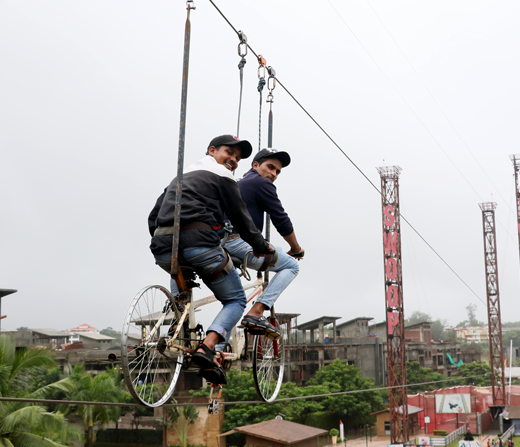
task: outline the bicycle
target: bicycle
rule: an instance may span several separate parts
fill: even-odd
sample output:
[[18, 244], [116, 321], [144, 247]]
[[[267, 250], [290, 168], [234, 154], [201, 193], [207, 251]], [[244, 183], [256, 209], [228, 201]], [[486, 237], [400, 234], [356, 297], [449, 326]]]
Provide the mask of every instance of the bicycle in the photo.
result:
[[[191, 367], [191, 356], [205, 337], [202, 326], [195, 321], [195, 310], [218, 300], [213, 296], [206, 297], [193, 302], [193, 288], [199, 285], [195, 282], [196, 274], [192, 268], [181, 266], [189, 290], [175, 297], [164, 287], [159, 285], [147, 286], [137, 293], [129, 307], [125, 319], [122, 335], [122, 367], [127, 388], [136, 401], [150, 407], [159, 407], [166, 403], [174, 392], [181, 370], [198, 370], [197, 366]], [[275, 401], [282, 385], [284, 370], [284, 328], [277, 323], [273, 307], [271, 311], [270, 322], [282, 331], [282, 337], [274, 341], [263, 335], [253, 335], [252, 352], [252, 367], [255, 386], [258, 396], [265, 402]], [[225, 351], [218, 351], [217, 358], [224, 368], [229, 369], [233, 361], [247, 359], [248, 347], [247, 332], [236, 328], [232, 330], [231, 343], [226, 345]], [[248, 303], [262, 294], [264, 284], [260, 274], [258, 279], [246, 285], [243, 290], [252, 290], [247, 297]], [[240, 275], [250, 280], [246, 262], [243, 266], [238, 258], [232, 258], [234, 265], [242, 271]], [[210, 397], [210, 412], [218, 412], [221, 387], [217, 398], [213, 399], [213, 385]]]

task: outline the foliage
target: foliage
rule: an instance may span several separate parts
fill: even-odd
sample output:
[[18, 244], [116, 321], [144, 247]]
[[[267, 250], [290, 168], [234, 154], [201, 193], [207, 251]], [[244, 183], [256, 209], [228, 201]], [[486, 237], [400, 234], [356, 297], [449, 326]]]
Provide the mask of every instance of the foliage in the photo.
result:
[[[456, 377], [467, 377], [466, 379], [462, 379], [457, 383], [453, 383], [452, 386], [457, 385], [455, 384], [464, 385], [487, 386], [491, 386], [491, 369], [489, 365], [485, 363], [481, 362], [465, 363], [459, 368], [457, 372]], [[480, 377], [473, 377], [478, 376]]]
[[339, 434], [339, 430], [334, 428], [329, 431], [330, 436], [338, 436]]
[[487, 324], [483, 322], [478, 320], [477, 321], [476, 315], [477, 305], [473, 303], [471, 303], [464, 309], [466, 309], [468, 318], [467, 319], [460, 322], [459, 322], [457, 326], [461, 327], [468, 326], [474, 326], [483, 327]]
[[168, 408], [167, 412], [168, 418], [172, 423], [181, 445], [181, 447], [188, 447], [188, 433], [189, 425], [194, 424], [199, 414], [195, 406], [190, 406], [186, 405], [181, 407], [181, 411], [179, 411], [179, 407]]
[[[48, 412], [44, 406], [17, 402], [0, 402], [0, 446], [57, 446], [68, 445], [74, 440], [82, 439], [79, 430], [67, 422], [62, 414]], [[31, 376], [35, 369], [45, 367], [52, 368], [56, 366], [50, 352], [44, 349], [31, 349], [23, 348], [16, 350], [15, 341], [8, 335], [1, 335], [0, 340], [0, 395], [8, 397], [19, 397], [39, 399], [47, 397], [52, 391], [67, 391], [71, 389], [71, 383], [67, 380], [61, 380], [38, 387], [29, 388]]]
[[504, 348], [507, 349], [507, 353], [509, 353], [509, 349], [511, 340], [512, 340], [513, 347], [520, 347], [520, 331], [516, 330], [511, 330], [506, 332], [502, 335], [503, 345]]
[[430, 391], [439, 388], [441, 388], [452, 385], [448, 382], [434, 383], [427, 385], [422, 385], [412, 386], [410, 385], [421, 383], [445, 380], [445, 375], [432, 371], [431, 369], [422, 367], [419, 362], [416, 361], [406, 362], [407, 377], [408, 389], [408, 393], [413, 394], [425, 391]]
[[[324, 410], [332, 411], [340, 417], [344, 414], [344, 410], [348, 408], [348, 413], [347, 422], [349, 426], [356, 426], [367, 423], [371, 418], [370, 413], [380, 410], [384, 406], [379, 391], [366, 391], [368, 392], [337, 395], [330, 395], [322, 401]], [[360, 370], [353, 365], [349, 365], [336, 358], [332, 363], [322, 368], [316, 373], [316, 377], [308, 382], [309, 385], [324, 385], [328, 384], [330, 393], [368, 389], [372, 389], [375, 387], [373, 378], [363, 378]]]
[[27, 331], [31, 330], [27, 327], [24, 326], [16, 328], [16, 331]]
[[433, 430], [433, 434], [436, 435], [445, 436], [447, 433], [447, 431], [443, 430]]
[[[283, 412], [288, 420], [306, 425], [308, 425], [308, 415], [324, 410], [322, 399], [317, 398], [315, 399], [302, 399], [290, 401], [287, 402]], [[331, 388], [327, 385], [311, 385], [304, 387], [300, 387], [293, 383], [289, 382], [282, 386], [280, 393], [280, 398], [286, 398], [325, 394], [329, 394]]]
[[[90, 402], [123, 402], [124, 394], [121, 388], [120, 372], [119, 368], [112, 368], [94, 377], [85, 372], [84, 365], [77, 364], [74, 368], [69, 377], [74, 386], [74, 390], [69, 397], [72, 400]], [[121, 408], [117, 406], [85, 405], [78, 405], [75, 410], [77, 414], [81, 415], [88, 433], [87, 446], [92, 447], [94, 434], [93, 429], [94, 423], [98, 423], [102, 426], [107, 424], [111, 421], [117, 421], [121, 414]], [[70, 407], [64, 406], [64, 411], [70, 411]]]

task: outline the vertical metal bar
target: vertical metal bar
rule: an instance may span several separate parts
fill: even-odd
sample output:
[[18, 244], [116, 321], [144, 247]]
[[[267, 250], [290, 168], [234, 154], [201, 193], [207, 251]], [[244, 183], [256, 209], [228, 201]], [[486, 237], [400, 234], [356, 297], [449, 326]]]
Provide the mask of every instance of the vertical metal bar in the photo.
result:
[[272, 148], [272, 144], [273, 126], [273, 115], [272, 110], [269, 111], [268, 122], [268, 148]]
[[174, 221], [174, 231], [172, 241], [172, 252], [171, 275], [176, 276], [179, 272], [178, 252], [179, 246], [180, 225], [181, 205], [182, 195], [183, 173], [184, 155], [185, 137], [187, 98], [190, 40], [191, 34], [190, 11], [193, 7], [188, 2], [187, 11], [187, 16], [185, 28], [182, 84], [181, 99], [180, 125], [179, 136], [179, 142], [178, 157], [176, 191]]
[[516, 201], [517, 217], [518, 243], [519, 241], [519, 254], [520, 252], [520, 186], [519, 182], [520, 160], [520, 155], [510, 155], [510, 159], [512, 160], [514, 168]]

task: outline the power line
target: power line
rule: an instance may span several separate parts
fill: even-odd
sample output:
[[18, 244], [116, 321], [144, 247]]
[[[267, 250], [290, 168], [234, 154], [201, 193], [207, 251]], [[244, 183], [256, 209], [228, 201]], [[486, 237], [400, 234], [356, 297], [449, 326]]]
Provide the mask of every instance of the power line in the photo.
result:
[[[474, 376], [451, 378], [435, 381], [426, 382], [388, 387], [383, 387], [358, 390], [353, 390], [324, 394], [319, 394], [308, 396], [299, 396], [287, 398], [277, 399], [274, 402], [283, 402], [306, 399], [317, 398], [322, 398], [332, 396], [344, 395], [378, 391], [389, 389], [433, 384], [459, 380], [463, 380], [488, 376], [488, 373]], [[80, 405], [108, 406], [131, 407], [144, 407], [144, 405], [135, 403], [103, 402], [97, 402], [70, 400], [42, 399], [7, 397], [0, 397], [0, 402], [40, 403], [45, 404]], [[226, 402], [222, 401], [220, 405], [257, 404], [262, 404], [267, 403], [264, 401], [232, 401]], [[200, 405], [200, 403], [188, 402], [184, 403], [170, 403], [162, 405], [165, 407], [171, 407], [194, 406]]]
[[[293, 100], [337, 148], [381, 196], [381, 192], [377, 187], [361, 169], [356, 164], [339, 145], [325, 130], [305, 108], [292, 94], [276, 76], [276, 81]], [[420, 238], [464, 285], [485, 305], [488, 305], [480, 297], [458, 274], [430, 244], [426, 240], [410, 222], [401, 213], [401, 217]], [[223, 13], [216, 5], [213, 0], [208, 0], [215, 8], [238, 36], [239, 34], [237, 30]], [[417, 118], [423, 125], [427, 131], [438, 145], [442, 148], [417, 115], [409, 105], [409, 107]], [[248, 42], [247, 46], [254, 55], [258, 58], [257, 54]], [[396, 90], [406, 104], [406, 101], [402, 95]], [[386, 75], [382, 72], [389, 82], [393, 85]], [[372, 57], [375, 64], [382, 70]], [[358, 42], [363, 46], [359, 39]], [[479, 194], [472, 188], [477, 195]], [[470, 183], [466, 180], [471, 187], [472, 187]], [[454, 166], [458, 169], [454, 163]], [[463, 174], [459, 171], [463, 177]], [[347, 27], [349, 26], [345, 23]], [[448, 158], [450, 157], [446, 154]]]
[[[373, 62], [381, 72], [385, 78], [394, 89], [426, 131], [466, 182], [477, 196], [480, 201], [484, 201], [477, 191], [455, 163], [449, 156], [437, 139], [433, 135], [408, 102], [397, 88], [394, 83], [390, 80], [381, 67], [370, 53], [331, 2], [330, 0], [327, 0], [330, 5], [360, 45], [365, 51]], [[493, 187], [498, 193], [508, 208], [510, 209], [509, 202], [506, 201], [485, 171], [471, 150], [444, 111], [424, 82], [381, 19], [368, 0], [366, 0], [376, 16], [389, 35], [420, 81], [435, 103], [443, 115], [478, 165]], [[516, 239], [509, 233], [509, 229], [504, 226], [501, 221], [497, 219], [502, 228], [506, 230], [506, 234], [512, 239]]]

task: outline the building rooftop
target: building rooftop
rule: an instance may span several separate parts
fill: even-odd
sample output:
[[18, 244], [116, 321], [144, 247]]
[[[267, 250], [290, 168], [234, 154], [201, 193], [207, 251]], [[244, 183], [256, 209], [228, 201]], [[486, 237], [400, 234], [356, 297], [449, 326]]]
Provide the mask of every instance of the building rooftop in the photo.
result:
[[336, 325], [337, 328], [339, 328], [352, 322], [361, 320], [365, 321], [369, 321], [374, 319], [371, 317], [358, 317]]
[[49, 328], [39, 328], [41, 329], [33, 328], [29, 328], [30, 331], [50, 337], [69, 337], [70, 335], [71, 334], [65, 332]]
[[327, 434], [327, 430], [320, 429], [281, 419], [275, 419], [247, 426], [234, 428], [236, 432], [242, 433], [283, 444], [292, 444], [297, 442]]
[[[418, 413], [423, 411], [425, 410], [418, 407], [412, 405], [408, 405], [408, 413], [409, 415]], [[388, 412], [390, 411], [388, 407], [387, 409], [381, 410], [370, 414], [372, 415], [376, 415], [384, 412]], [[401, 413], [402, 413], [402, 406], [398, 407], [398, 412]]]
[[305, 323], [299, 324], [298, 325], [298, 329], [301, 330], [311, 330], [318, 329], [320, 324], [321, 324], [325, 325], [330, 324], [342, 318], [342, 317], [327, 316], [323, 316], [321, 317], [310, 321]]
[[115, 337], [113, 337], [97, 333], [92, 333], [88, 332], [90, 333], [80, 333], [76, 334], [78, 335], [82, 338], [84, 338], [103, 341], [104, 340], [115, 340]]

